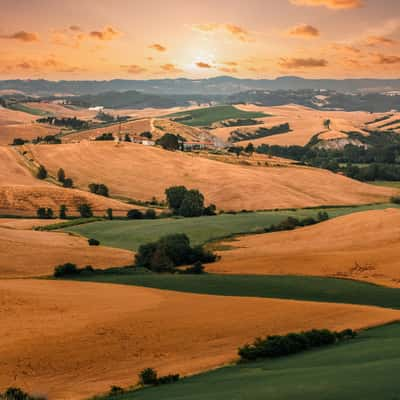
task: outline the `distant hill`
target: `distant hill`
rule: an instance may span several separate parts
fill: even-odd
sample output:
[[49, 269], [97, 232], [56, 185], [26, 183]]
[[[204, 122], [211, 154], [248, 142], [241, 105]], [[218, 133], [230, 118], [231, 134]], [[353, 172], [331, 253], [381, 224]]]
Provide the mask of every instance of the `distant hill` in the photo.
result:
[[72, 95], [95, 94], [112, 91], [126, 91], [135, 90], [148, 93], [161, 95], [166, 94], [179, 94], [226, 95], [251, 90], [285, 90], [324, 89], [342, 92], [377, 91], [393, 91], [400, 90], [400, 79], [346, 79], [342, 80], [326, 79], [308, 79], [292, 76], [281, 77], [274, 79], [240, 79], [228, 76], [221, 76], [207, 79], [190, 79], [182, 78], [174, 79], [128, 80], [119, 79], [107, 81], [96, 81], [92, 80], [82, 81], [59, 81], [37, 80], [6, 80], [0, 81], [0, 90], [13, 90], [23, 92], [27, 94], [43, 95], [67, 94]]

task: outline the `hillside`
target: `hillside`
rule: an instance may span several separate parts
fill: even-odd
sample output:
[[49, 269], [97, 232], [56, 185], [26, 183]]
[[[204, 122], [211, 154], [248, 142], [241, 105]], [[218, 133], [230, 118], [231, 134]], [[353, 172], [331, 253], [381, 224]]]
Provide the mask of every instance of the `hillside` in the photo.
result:
[[154, 196], [160, 199], [164, 198], [165, 189], [174, 185], [185, 185], [190, 188], [197, 188], [205, 194], [206, 202], [215, 203], [219, 209], [228, 210], [286, 208], [326, 205], [371, 203], [387, 200], [395, 191], [391, 189], [367, 185], [324, 170], [294, 166], [277, 167], [237, 165], [202, 158], [188, 153], [166, 151], [158, 148], [129, 143], [115, 144], [116, 143], [82, 142], [77, 144], [55, 145], [28, 145], [24, 147], [31, 152], [34, 159], [44, 165], [54, 176], [59, 168], [63, 168], [66, 174], [74, 180], [78, 187], [85, 188], [92, 182], [105, 183], [109, 188], [111, 194], [142, 200], [149, 200]]
[[75, 263], [80, 267], [91, 265], [96, 268], [104, 268], [112, 266], [123, 266], [132, 264], [133, 258], [133, 254], [128, 251], [98, 246], [89, 246], [86, 239], [77, 237], [62, 233], [32, 231], [25, 229], [11, 229], [8, 227], [0, 227], [0, 253], [3, 255], [0, 258], [0, 278], [28, 277], [52, 274], [55, 266], [69, 262]]
[[109, 390], [111, 385], [128, 386], [136, 383], [138, 371], [151, 365], [162, 374], [173, 373], [188, 374], [214, 368], [235, 359], [238, 346], [251, 340], [256, 336], [317, 328], [344, 329], [350, 327], [354, 329], [393, 321], [399, 317], [398, 311], [373, 307], [282, 300], [199, 295], [117, 285], [24, 279], [24, 280], [0, 280], [0, 315], [2, 323], [0, 327], [0, 389], [5, 389], [12, 381], [15, 386], [21, 386], [33, 393], [41, 393], [54, 400], [69, 399], [83, 399]]
[[70, 213], [76, 214], [76, 209], [79, 204], [86, 203], [90, 204], [95, 213], [103, 215], [107, 208], [112, 208], [116, 211], [124, 211], [132, 208], [128, 205], [118, 201], [89, 193], [81, 190], [73, 189], [66, 189], [35, 178], [26, 166], [21, 158], [13, 148], [0, 146], [0, 212], [3, 214], [12, 214], [35, 215], [36, 211], [39, 207], [51, 207], [56, 213], [62, 203], [68, 207]]
[[302, 275], [332, 276], [367, 281], [394, 287], [400, 287], [400, 270], [398, 266], [398, 256], [400, 249], [400, 211], [393, 209], [361, 212], [333, 219], [323, 223], [293, 231], [280, 232], [242, 237], [238, 240], [228, 244], [233, 246], [232, 250], [221, 252], [222, 258], [218, 263], [209, 266], [208, 270], [212, 272], [241, 274]]

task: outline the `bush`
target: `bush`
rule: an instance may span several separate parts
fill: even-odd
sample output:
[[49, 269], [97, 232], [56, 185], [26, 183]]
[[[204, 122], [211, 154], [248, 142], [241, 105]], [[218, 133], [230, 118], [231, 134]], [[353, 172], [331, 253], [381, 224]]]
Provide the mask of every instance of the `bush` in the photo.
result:
[[88, 242], [89, 246], [99, 246], [100, 244], [101, 243], [97, 240], [93, 238], [89, 238], [91, 239], [88, 239]]
[[273, 358], [295, 354], [309, 349], [323, 346], [332, 345], [341, 341], [348, 340], [356, 337], [356, 333], [350, 329], [347, 329], [341, 332], [334, 332], [326, 329], [318, 330], [314, 329], [309, 331], [298, 333], [290, 333], [284, 336], [278, 335], [269, 336], [265, 339], [257, 338], [253, 344], [248, 344], [238, 349], [238, 353], [242, 360], [255, 360], [261, 358]]
[[143, 214], [140, 210], [136, 209], [132, 209], [127, 212], [127, 218], [132, 219], [143, 219]]
[[158, 380], [157, 373], [154, 369], [150, 368], [146, 368], [139, 373], [139, 380], [142, 385], [156, 385]]
[[392, 202], [390, 203], [396, 204], [400, 204], [400, 196], [395, 196], [391, 197], [390, 201]]
[[109, 393], [110, 396], [114, 396], [123, 394], [124, 393], [124, 389], [118, 386], [113, 386], [115, 385], [111, 386]]
[[47, 178], [48, 174], [46, 168], [42, 165], [40, 165], [37, 171], [36, 176], [39, 179], [43, 180]]
[[65, 178], [63, 182], [63, 187], [68, 188], [72, 188], [73, 186], [73, 180], [70, 178]]
[[328, 213], [324, 211], [320, 211], [317, 216], [318, 221], [323, 222], [321, 221], [325, 221], [329, 219], [329, 217]]
[[144, 215], [144, 218], [149, 219], [155, 219], [156, 217], [156, 213], [154, 209], [147, 209]]
[[86, 203], [79, 205], [77, 210], [82, 218], [88, 218], [93, 217], [93, 213], [90, 205]]
[[173, 383], [178, 381], [180, 379], [180, 375], [178, 374], [170, 374], [168, 375], [159, 377], [156, 384], [160, 385]]
[[58, 265], [60, 266], [55, 267], [54, 272], [54, 277], [59, 277], [75, 275], [79, 273], [79, 270], [75, 264], [69, 263], [65, 263], [67, 264]]
[[102, 196], [109, 197], [109, 191], [107, 186], [103, 184], [92, 183], [88, 185], [88, 187], [91, 193], [97, 194]]
[[13, 387], [9, 387], [4, 393], [0, 393], [0, 399], [7, 400], [45, 400], [43, 399], [45, 398], [41, 397], [32, 396], [25, 392], [19, 388]]
[[174, 272], [176, 267], [184, 265], [193, 264], [197, 262], [204, 263], [214, 262], [216, 260], [216, 256], [212, 253], [204, 250], [201, 246], [191, 247], [189, 238], [184, 234], [173, 234], [162, 237], [156, 242], [145, 244], [140, 246], [135, 256], [135, 266], [147, 268], [154, 272]]

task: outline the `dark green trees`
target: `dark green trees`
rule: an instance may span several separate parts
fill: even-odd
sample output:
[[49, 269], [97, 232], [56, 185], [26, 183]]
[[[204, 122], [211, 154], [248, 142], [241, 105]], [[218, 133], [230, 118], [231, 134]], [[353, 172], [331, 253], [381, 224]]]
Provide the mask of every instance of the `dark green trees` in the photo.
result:
[[47, 178], [48, 174], [46, 168], [42, 165], [40, 165], [37, 171], [36, 176], [39, 179], [43, 180]]

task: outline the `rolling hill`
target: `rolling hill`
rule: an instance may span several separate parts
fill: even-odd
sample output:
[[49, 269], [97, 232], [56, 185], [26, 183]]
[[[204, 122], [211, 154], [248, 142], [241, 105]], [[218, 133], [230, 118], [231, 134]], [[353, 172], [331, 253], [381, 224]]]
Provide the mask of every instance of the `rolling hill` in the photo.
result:
[[229, 244], [234, 248], [221, 253], [222, 258], [219, 262], [209, 265], [208, 270], [212, 272], [241, 274], [300, 275], [329, 276], [361, 280], [394, 287], [400, 287], [400, 270], [398, 266], [398, 261], [400, 230], [400, 211], [395, 209], [362, 212], [340, 217], [312, 226], [291, 231], [271, 233], [251, 236], [245, 236]]
[[149, 200], [154, 196], [160, 199], [164, 198], [165, 189], [174, 185], [185, 185], [190, 188], [197, 188], [203, 192], [207, 203], [215, 203], [219, 209], [230, 210], [256, 210], [280, 208], [299, 208], [308, 206], [356, 204], [386, 201], [396, 190], [364, 184], [324, 170], [295, 166], [275, 167], [232, 164], [212, 160], [187, 153], [166, 151], [158, 148], [129, 143], [119, 143], [82, 142], [76, 144], [54, 145], [29, 145], [25, 147], [36, 161], [43, 164], [54, 177], [59, 168], [63, 168], [67, 176], [71, 177], [79, 188], [86, 188], [90, 182], [105, 183], [109, 188], [112, 196], [121, 196], [141, 200]]

